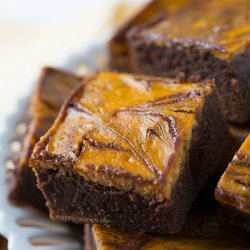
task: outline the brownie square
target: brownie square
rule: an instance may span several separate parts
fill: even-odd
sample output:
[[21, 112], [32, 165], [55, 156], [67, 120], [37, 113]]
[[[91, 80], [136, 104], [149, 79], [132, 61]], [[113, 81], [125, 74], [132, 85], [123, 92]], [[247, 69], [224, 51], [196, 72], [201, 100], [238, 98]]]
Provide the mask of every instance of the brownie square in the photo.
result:
[[41, 192], [36, 186], [36, 179], [34, 173], [30, 167], [29, 169], [29, 159], [30, 157], [36, 142], [38, 142], [40, 137], [45, 134], [53, 123], [63, 103], [73, 89], [80, 83], [81, 79], [78, 77], [67, 72], [47, 67], [42, 70], [40, 77], [36, 85], [36, 87], [30, 99], [28, 110], [26, 117], [22, 123], [19, 123], [26, 127], [26, 132], [16, 140], [21, 144], [21, 151], [12, 156], [15, 168], [11, 173], [11, 177], [9, 197], [11, 201], [18, 203], [23, 203], [32, 205], [39, 208], [45, 208], [45, 201]]
[[110, 40], [108, 44], [110, 56], [110, 64], [111, 68], [120, 71], [127, 72], [131, 72], [133, 67], [132, 66], [131, 60], [129, 52], [129, 49], [126, 38], [126, 34], [134, 25], [138, 25], [150, 21], [154, 22], [161, 18], [167, 14], [167, 12], [171, 12], [175, 11], [178, 7], [182, 6], [193, 0], [151, 0], [142, 10], [122, 25], [115, 33]]
[[172, 79], [165, 79], [114, 73], [98, 73], [84, 82], [68, 101], [52, 128], [40, 141], [36, 146], [30, 161], [38, 179], [38, 186], [46, 197], [51, 219], [62, 221], [70, 221], [78, 223], [90, 222], [133, 230], [163, 233], [175, 233], [180, 231], [192, 202], [211, 174], [215, 172], [219, 162], [227, 146], [228, 136], [227, 126], [221, 113], [213, 87], [208, 84], [179, 83]]
[[233, 159], [228, 166], [226, 170], [219, 181], [217, 187], [215, 191], [215, 197], [221, 205], [220, 211], [229, 221], [249, 231], [250, 231], [250, 137], [249, 135], [238, 151], [235, 155]]
[[241, 124], [249, 121], [250, 115], [250, 97], [249, 93], [250, 89], [250, 51], [249, 47], [250, 29], [249, 23], [250, 19], [249, 11], [250, 3], [248, 0], [223, 0], [219, 1], [215, 0], [205, 1], [202, 0], [191, 3], [184, 7], [180, 8], [174, 13], [169, 13], [166, 19], [152, 25], [147, 25], [135, 28], [130, 31], [128, 37], [130, 46], [130, 50], [135, 72], [151, 75], [177, 77], [185, 78], [194, 81], [207, 78], [215, 80], [216, 85], [223, 111], [227, 117], [228, 121]]
[[160, 250], [171, 249], [185, 250], [189, 249], [196, 250], [212, 250], [216, 249], [221, 250], [239, 250], [237, 249], [245, 250], [249, 249], [250, 240], [248, 233], [229, 225], [229, 224], [212, 214], [190, 214], [182, 231], [176, 235], [167, 235], [163, 236], [159, 235], [154, 235], [136, 232], [132, 232], [111, 228], [95, 224], [91, 228], [90, 224], [85, 226], [85, 250], [118, 250], [122, 249], [131, 250], [151, 250], [155, 249]]

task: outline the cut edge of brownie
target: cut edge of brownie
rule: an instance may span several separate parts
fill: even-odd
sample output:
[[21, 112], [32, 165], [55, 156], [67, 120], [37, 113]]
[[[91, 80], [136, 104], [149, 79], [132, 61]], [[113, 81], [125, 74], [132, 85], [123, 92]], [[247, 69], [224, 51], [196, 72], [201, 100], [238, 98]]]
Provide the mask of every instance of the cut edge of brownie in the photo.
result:
[[[244, 124], [250, 120], [250, 96], [247, 94], [250, 90], [250, 67], [246, 62], [250, 57], [250, 46], [246, 45], [244, 52], [236, 55], [233, 59], [223, 60], [214, 56], [212, 52], [214, 46], [190, 39], [183, 41], [177, 41], [170, 39], [163, 35], [155, 34], [151, 37], [142, 30], [155, 25], [163, 20], [159, 18], [156, 22], [148, 23], [136, 26], [129, 30], [126, 37], [129, 48], [129, 52], [133, 66], [133, 72], [143, 74], [165, 77], [180, 77], [193, 81], [198, 81], [206, 79], [215, 79], [218, 95], [223, 111], [229, 122]], [[186, 9], [184, 7], [182, 11]]]
[[[21, 143], [21, 151], [17, 154], [13, 154], [9, 157], [14, 164], [15, 168], [8, 171], [9, 181], [9, 187], [8, 198], [11, 203], [18, 205], [30, 205], [38, 209], [47, 210], [45, 198], [40, 190], [37, 186], [37, 181], [33, 169], [29, 167], [29, 159], [33, 151], [35, 142], [39, 141], [40, 136], [45, 134], [49, 128], [40, 127], [41, 124], [45, 125], [45, 121], [52, 125], [56, 118], [56, 114], [60, 111], [45, 102], [41, 104], [38, 101], [42, 102], [41, 90], [43, 83], [49, 75], [54, 73], [74, 78], [75, 80], [80, 82], [83, 78], [65, 70], [46, 66], [42, 70], [38, 79], [37, 83], [29, 100], [28, 109], [27, 113], [20, 123], [24, 122], [27, 128], [25, 133], [20, 138], [16, 138], [19, 143]], [[34, 105], [37, 105], [38, 110], [34, 109]]]
[[[194, 199], [211, 174], [215, 172], [220, 159], [226, 148], [228, 137], [227, 127], [223, 117], [220, 113], [220, 109], [215, 92], [206, 97], [201, 115], [199, 115], [197, 125], [193, 130], [190, 149], [190, 161], [187, 166], [181, 166], [183, 170], [172, 194], [173, 200], [168, 200], [158, 201], [152, 196], [143, 196], [132, 191], [125, 192], [114, 187], [104, 186], [87, 180], [73, 168], [73, 163], [62, 156], [49, 154], [45, 149], [50, 135], [43, 137], [41, 141], [37, 144], [30, 162], [36, 174], [39, 187], [46, 198], [51, 218], [60, 221], [71, 221], [77, 223], [97, 223], [114, 227], [132, 230], [138, 230], [147, 232], [168, 233], [172, 234], [180, 231], [184, 223], [186, 215]], [[67, 104], [65, 103], [64, 107], [61, 111], [56, 123], [52, 130], [56, 130], [60, 123], [65, 118]], [[69, 100], [78, 94], [78, 90], [76, 90]], [[202, 159], [203, 165], [200, 164]]]

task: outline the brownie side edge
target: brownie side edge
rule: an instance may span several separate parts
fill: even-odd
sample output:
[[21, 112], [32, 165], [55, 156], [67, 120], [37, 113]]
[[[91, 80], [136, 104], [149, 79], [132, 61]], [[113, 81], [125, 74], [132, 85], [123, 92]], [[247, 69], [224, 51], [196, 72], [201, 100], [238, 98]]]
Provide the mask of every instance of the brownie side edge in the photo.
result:
[[[222, 173], [226, 169], [227, 165], [225, 164], [221, 167], [221, 163], [228, 148], [228, 144], [230, 140], [230, 137], [228, 127], [225, 118], [222, 113], [217, 94], [216, 95], [216, 89], [212, 94], [208, 96], [202, 112], [200, 117], [198, 120], [199, 126], [194, 130], [191, 143], [190, 158], [191, 174], [196, 184], [199, 189], [205, 184], [208, 178], [212, 175], [218, 173]], [[201, 171], [197, 171], [198, 168]]]
[[[70, 221], [81, 224], [86, 223], [98, 223], [103, 225], [126, 229], [134, 231], [137, 230], [148, 232], [165, 233], [175, 233], [180, 231], [185, 219], [185, 214], [189, 203], [194, 194], [189, 189], [194, 189], [191, 185], [187, 175], [182, 177], [175, 189], [174, 199], [170, 201], [165, 200], [160, 202], [151, 197], [144, 197], [131, 191], [125, 192], [114, 187], [108, 187], [88, 181], [78, 173], [74, 171], [61, 171], [57, 169], [40, 168], [35, 169], [38, 180], [38, 184], [47, 199], [47, 205], [49, 208], [51, 218], [58, 221]], [[175, 195], [182, 191], [182, 195]], [[183, 190], [183, 185], [187, 187]]]
[[249, 53], [249, 47], [241, 54], [236, 56], [229, 60], [223, 60], [213, 55], [212, 49], [199, 46], [194, 43], [187, 46], [184, 42], [178, 42], [170, 40], [159, 34], [152, 37], [148, 34], [142, 31], [145, 27], [138, 26], [130, 30], [127, 37], [134, 72], [136, 73], [160, 76], [178, 77], [181, 76], [185, 79], [189, 79], [193, 81], [198, 81], [206, 79], [215, 79], [218, 94], [223, 111], [229, 122], [239, 123], [241, 124], [249, 121], [250, 111], [250, 97], [246, 94], [249, 89], [250, 83], [247, 62], [250, 58]]

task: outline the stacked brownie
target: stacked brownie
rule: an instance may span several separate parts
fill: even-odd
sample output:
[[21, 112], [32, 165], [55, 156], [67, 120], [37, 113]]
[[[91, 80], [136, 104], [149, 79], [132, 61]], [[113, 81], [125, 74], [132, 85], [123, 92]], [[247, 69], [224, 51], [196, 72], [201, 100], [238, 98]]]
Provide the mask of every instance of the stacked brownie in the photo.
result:
[[250, 27], [249, 23], [250, 19], [248, 10], [250, 5], [249, 0], [212, 0], [208, 1], [198, 0], [176, 11], [157, 23], [145, 25], [132, 29], [128, 35], [128, 39], [132, 58], [134, 65], [134, 71], [145, 74], [173, 77], [180, 76], [185, 79], [197, 80], [209, 78], [215, 80], [216, 85], [223, 110], [229, 122], [244, 123], [248, 121], [250, 116], [250, 96], [248, 92], [250, 89], [250, 66], [248, 62], [250, 58], [249, 42], [250, 32]]
[[245, 250], [249, 249], [250, 240], [248, 233], [229, 225], [224, 221], [214, 215], [208, 214], [190, 214], [184, 227], [180, 233], [176, 235], [156, 235], [141, 233], [136, 233], [112, 228], [108, 228], [100, 225], [94, 224], [92, 228], [89, 226], [85, 226], [85, 232], [86, 250], [116, 250], [121, 249], [132, 250], [136, 249], [141, 250], [159, 250], [172, 249], [185, 250], [189, 249], [200, 250], [213, 250], [215, 249], [226, 250], [230, 249], [235, 250]]
[[228, 134], [226, 124], [221, 114], [214, 89], [209, 83], [200, 84], [184, 83], [178, 83], [174, 80], [113, 73], [99, 73], [86, 80], [75, 92], [64, 106], [57, 120], [49, 131], [35, 147], [30, 163], [36, 174], [39, 186], [47, 199], [51, 218], [62, 221], [70, 221], [78, 223], [99, 223], [110, 226], [120, 227], [130, 230], [137, 230], [161, 233], [175, 233], [180, 231], [192, 202], [211, 174], [215, 172], [218, 164], [227, 147]]
[[81, 79], [78, 77], [67, 72], [47, 67], [42, 70], [40, 77], [36, 85], [36, 87], [30, 99], [28, 110], [23, 122], [19, 124], [26, 127], [25, 132], [22, 137], [17, 139], [21, 142], [21, 151], [12, 157], [15, 167], [11, 172], [11, 178], [9, 198], [16, 203], [20, 203], [29, 204], [39, 208], [45, 208], [45, 201], [40, 191], [36, 185], [36, 179], [33, 171], [29, 166], [29, 159], [32, 153], [34, 146], [41, 136], [44, 135], [53, 123], [58, 113], [61, 106], [71, 91], [80, 83]]
[[236, 153], [232, 160], [229, 164], [226, 170], [222, 176], [219, 182], [215, 192], [215, 196], [221, 205], [220, 209], [222, 214], [229, 220], [233, 223], [249, 231], [250, 231], [250, 173], [250, 134]]
[[110, 40], [108, 45], [110, 53], [110, 64], [111, 68], [116, 70], [129, 72], [133, 71], [133, 64], [132, 59], [129, 53], [129, 45], [126, 39], [126, 34], [133, 26], [141, 24], [147, 22], [155, 22], [163, 18], [170, 12], [175, 12], [179, 8], [186, 5], [188, 3], [193, 1], [191, 0], [150, 0], [148, 4], [136, 15], [118, 29]]
[[[91, 74], [83, 80], [73, 75], [49, 68], [44, 70], [31, 99], [27, 117], [28, 129], [22, 140], [21, 154], [17, 157], [10, 198], [16, 201], [23, 201], [40, 207], [44, 205], [44, 196], [52, 220], [86, 224], [86, 249], [110, 250], [127, 249], [249, 249], [250, 211], [250, 171], [250, 137], [246, 138], [250, 131], [250, 58], [249, 47], [250, 29], [249, 0], [243, 0], [158, 0], [153, 0], [139, 13], [117, 31], [109, 43], [111, 71]], [[129, 71], [134, 73], [118, 73], [111, 70]]]

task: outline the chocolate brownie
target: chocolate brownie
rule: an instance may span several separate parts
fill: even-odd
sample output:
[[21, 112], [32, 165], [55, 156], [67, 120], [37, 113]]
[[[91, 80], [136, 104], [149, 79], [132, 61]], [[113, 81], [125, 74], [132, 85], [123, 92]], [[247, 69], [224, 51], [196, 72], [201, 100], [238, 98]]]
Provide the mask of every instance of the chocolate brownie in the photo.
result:
[[90, 222], [133, 230], [163, 233], [175, 233], [180, 231], [192, 202], [211, 174], [215, 172], [228, 143], [228, 133], [227, 126], [221, 114], [214, 89], [209, 83], [203, 84], [180, 83], [172, 79], [165, 79], [114, 73], [98, 73], [84, 82], [69, 100], [51, 129], [36, 146], [30, 161], [38, 179], [38, 185], [45, 195], [52, 219], [79, 223]]
[[215, 80], [216, 85], [223, 111], [227, 117], [228, 121], [241, 124], [249, 121], [250, 115], [250, 65], [248, 62], [250, 59], [250, 49], [249, 45], [250, 31], [250, 17], [249, 13], [250, 1], [246, 0], [214, 0], [206, 1], [200, 0], [178, 9], [175, 13], [169, 15], [163, 20], [155, 24], [136, 27], [130, 31], [128, 37], [131, 55], [134, 65], [134, 69], [136, 73], [141, 73], [150, 75], [175, 77], [179, 76], [193, 81], [207, 78]]
[[128, 45], [126, 39], [126, 34], [130, 28], [134, 26], [134, 25], [138, 25], [152, 20], [156, 17], [155, 22], [159, 18], [166, 16], [167, 12], [171, 12], [176, 11], [177, 7], [182, 6], [193, 0], [151, 0], [142, 10], [130, 19], [118, 29], [108, 43], [110, 55], [110, 64], [111, 68], [119, 71], [128, 72], [132, 72], [132, 67], [130, 59], [129, 50]]
[[36, 179], [34, 173], [30, 167], [29, 169], [29, 159], [35, 144], [43, 134], [44, 135], [53, 123], [58, 113], [60, 108], [64, 101], [69, 95], [70, 92], [80, 83], [81, 79], [76, 76], [63, 71], [51, 68], [44, 68], [38, 81], [35, 89], [31, 97], [25, 121], [19, 124], [26, 126], [26, 131], [21, 138], [18, 138], [17, 141], [21, 142], [21, 148], [20, 152], [12, 156], [15, 168], [11, 173], [11, 178], [9, 199], [17, 203], [23, 203], [32, 205], [39, 208], [45, 208], [45, 202], [42, 194], [36, 186]]
[[192, 206], [191, 211], [202, 212], [215, 213], [217, 209], [218, 205], [217, 201], [215, 199], [214, 195], [214, 191], [216, 187], [221, 176], [227, 167], [228, 164], [232, 159], [235, 153], [239, 148], [250, 133], [250, 127], [248, 124], [244, 124], [244, 126], [236, 125], [232, 124], [228, 124], [230, 139], [227, 150], [226, 151], [222, 158], [222, 160], [218, 166], [217, 173], [210, 177], [207, 183], [198, 196]]
[[250, 135], [249, 135], [236, 154], [219, 181], [215, 193], [215, 197], [221, 205], [221, 212], [228, 220], [237, 225], [241, 227], [250, 231]]
[[86, 225], [85, 249], [88, 250], [141, 250], [155, 250], [153, 249], [161, 250], [170, 249], [186, 250], [190, 249], [195, 250], [215, 250], [213, 249], [222, 250], [245, 250], [249, 249], [250, 241], [249, 234], [239, 229], [229, 225], [229, 224], [212, 214], [193, 214], [188, 216], [188, 218], [182, 231], [176, 235], [165, 235], [165, 236], [145, 234], [137, 232], [131, 232], [107, 227], [95, 224], [91, 227], [90, 225]]

